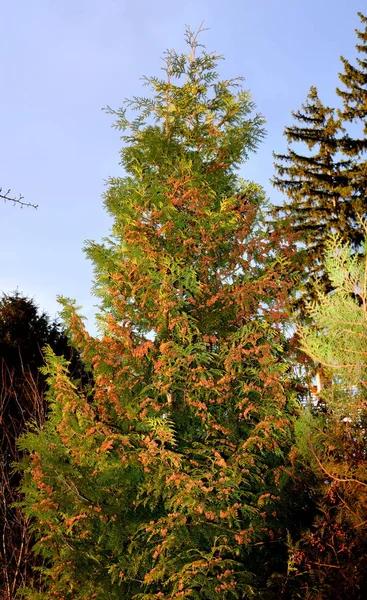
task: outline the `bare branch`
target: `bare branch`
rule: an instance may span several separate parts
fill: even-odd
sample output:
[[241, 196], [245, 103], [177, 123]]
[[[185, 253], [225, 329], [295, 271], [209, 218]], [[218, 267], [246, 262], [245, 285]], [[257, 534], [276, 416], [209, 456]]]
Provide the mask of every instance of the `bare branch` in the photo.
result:
[[13, 202], [14, 206], [16, 204], [21, 206], [21, 208], [26, 207], [31, 207], [37, 209], [38, 207], [39, 206], [28, 202], [23, 202], [24, 197], [20, 194], [19, 197], [15, 197], [11, 196], [10, 195], [11, 190], [9, 188], [6, 193], [2, 193], [2, 189], [0, 186], [0, 199], [3, 199], [6, 203], [6, 201]]

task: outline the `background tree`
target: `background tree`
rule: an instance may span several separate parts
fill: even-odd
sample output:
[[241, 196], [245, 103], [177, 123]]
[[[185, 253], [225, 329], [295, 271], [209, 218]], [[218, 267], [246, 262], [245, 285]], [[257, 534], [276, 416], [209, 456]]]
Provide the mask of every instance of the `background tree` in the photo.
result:
[[[317, 88], [312, 87], [302, 110], [292, 113], [294, 118], [300, 124], [285, 128], [285, 135], [290, 146], [286, 155], [275, 154], [275, 165], [278, 175], [273, 180], [274, 184], [287, 195], [290, 201], [273, 209], [280, 222], [279, 227], [291, 230], [297, 241], [301, 243], [296, 259], [303, 272], [302, 300], [313, 295], [315, 277], [320, 277], [326, 290], [330, 283], [323, 268], [324, 245], [327, 233], [336, 232], [344, 235], [354, 231], [355, 218], [351, 221], [350, 193], [349, 180], [346, 173], [351, 161], [347, 159], [339, 159], [343, 141], [341, 120], [336, 118], [334, 109], [324, 106], [318, 96]], [[306, 144], [309, 154], [301, 154], [292, 149], [292, 144]]]
[[[311, 468], [318, 478], [314, 493], [318, 496], [319, 512], [314, 522], [293, 547], [292, 558], [295, 572], [308, 590], [308, 598], [336, 598], [342, 600], [363, 598], [367, 587], [367, 456], [366, 452], [367, 410], [367, 239], [364, 244], [364, 254], [363, 259], [353, 253], [352, 244], [340, 246], [341, 240], [333, 237], [326, 245], [326, 268], [335, 292], [330, 295], [320, 293], [318, 301], [310, 312], [314, 326], [303, 327], [300, 331], [304, 351], [323, 368], [328, 377], [322, 392], [325, 409], [324, 414], [311, 415], [308, 410], [298, 424], [298, 451], [307, 470]], [[366, 224], [361, 224], [367, 233]]]
[[[326, 239], [331, 234], [337, 234], [345, 242], [350, 242], [357, 251], [363, 240], [364, 232], [359, 220], [359, 215], [364, 215], [367, 210], [366, 192], [366, 162], [363, 153], [366, 148], [367, 64], [365, 59], [367, 34], [367, 28], [364, 32], [356, 31], [361, 43], [357, 45], [357, 51], [363, 58], [357, 58], [357, 67], [353, 66], [343, 57], [344, 73], [339, 76], [346, 89], [336, 91], [343, 98], [343, 109], [338, 111], [323, 105], [318, 96], [316, 88], [312, 87], [302, 111], [292, 113], [298, 124], [285, 128], [285, 135], [290, 146], [285, 154], [275, 154], [277, 175], [273, 183], [289, 198], [280, 207], [274, 207], [273, 214], [278, 218], [280, 227], [287, 226], [301, 244], [295, 259], [302, 268], [304, 286], [300, 289], [301, 307], [307, 299], [314, 298], [313, 290], [315, 278], [322, 278], [318, 285], [323, 285], [324, 290], [330, 289], [330, 282], [323, 267], [323, 257]], [[362, 23], [366, 25], [367, 19], [359, 12]], [[350, 123], [359, 123], [361, 127], [350, 128]], [[304, 152], [300, 143], [309, 150]], [[363, 137], [357, 137], [361, 130]]]
[[[352, 65], [347, 59], [341, 57], [344, 69], [339, 75], [344, 88], [337, 88], [337, 94], [342, 98], [343, 108], [337, 112], [345, 125], [353, 125], [345, 144], [344, 151], [351, 159], [351, 167], [348, 171], [351, 190], [351, 203], [354, 208], [354, 214], [365, 215], [367, 211], [367, 199], [366, 195], [367, 181], [367, 161], [365, 157], [367, 146], [367, 19], [362, 13], [358, 13], [364, 30], [356, 30], [358, 41], [356, 47], [358, 54], [356, 60], [356, 65]], [[348, 237], [355, 247], [363, 241], [364, 233], [361, 224], [357, 221], [354, 235]]]
[[362, 31], [357, 29], [356, 32], [359, 42], [356, 46], [358, 54], [356, 61], [357, 65], [352, 65], [346, 58], [341, 57], [344, 69], [343, 73], [338, 75], [344, 87], [343, 89], [338, 88], [337, 93], [341, 98], [343, 102], [343, 108], [339, 111], [340, 117], [345, 123], [356, 123], [360, 125], [360, 129], [356, 132], [363, 135], [361, 138], [353, 137], [349, 140], [349, 154], [359, 159], [361, 158], [361, 153], [367, 149], [367, 105], [366, 103], [367, 95], [367, 18], [362, 13], [358, 13], [361, 23], [366, 28]]
[[124, 109], [117, 112], [117, 128], [125, 132], [121, 160], [127, 176], [112, 179], [104, 202], [114, 221], [111, 236], [101, 244], [89, 243], [86, 251], [95, 264], [95, 291], [101, 299], [100, 337], [91, 337], [71, 304], [64, 300], [65, 314], [73, 339], [93, 373], [95, 385], [91, 397], [77, 391], [67, 374], [65, 361], [48, 351], [47, 369], [51, 414], [43, 430], [26, 435], [21, 447], [31, 453], [24, 463], [25, 514], [36, 519], [39, 552], [48, 560], [42, 593], [30, 589], [28, 598], [81, 600], [87, 598], [144, 600], [182, 598], [221, 600], [253, 596], [265, 598], [279, 591], [266, 585], [272, 572], [284, 568], [286, 532], [276, 515], [283, 484], [285, 456], [291, 440], [293, 403], [288, 398], [286, 367], [282, 360], [289, 268], [276, 234], [268, 230], [260, 214], [265, 195], [258, 185], [241, 180], [235, 171], [263, 137], [263, 119], [254, 113], [249, 94], [238, 87], [239, 80], [220, 81], [216, 69], [219, 56], [198, 51], [197, 35], [187, 31], [189, 54], [166, 53], [163, 79], [145, 79], [153, 95], [127, 104], [139, 115], [131, 122]]
[[12, 503], [20, 499], [17, 488], [19, 484], [19, 476], [13, 471], [12, 464], [21, 458], [16, 445], [17, 438], [28, 428], [30, 423], [36, 423], [39, 427], [43, 425], [47, 408], [45, 397], [46, 384], [45, 377], [38, 372], [43, 363], [42, 348], [47, 344], [72, 361], [72, 369], [75, 375], [82, 375], [82, 367], [75, 351], [70, 348], [65, 335], [57, 324], [49, 319], [45, 313], [40, 313], [34, 301], [18, 293], [3, 296], [0, 301], [0, 469], [0, 596], [5, 600], [11, 600], [16, 597], [18, 591], [27, 584], [31, 574], [31, 569], [37, 562], [32, 551], [33, 541], [30, 526], [30, 520], [24, 517], [19, 509], [13, 508]]

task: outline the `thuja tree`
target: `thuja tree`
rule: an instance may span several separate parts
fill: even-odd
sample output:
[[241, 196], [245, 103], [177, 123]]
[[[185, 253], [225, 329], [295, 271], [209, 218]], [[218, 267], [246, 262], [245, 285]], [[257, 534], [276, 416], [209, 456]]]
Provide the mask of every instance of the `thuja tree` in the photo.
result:
[[[308, 598], [320, 598], [357, 599], [362, 598], [367, 586], [366, 534], [367, 530], [367, 476], [366, 433], [367, 415], [366, 406], [367, 392], [366, 388], [367, 360], [366, 351], [367, 329], [367, 239], [364, 244], [364, 256], [353, 254], [351, 245], [340, 245], [340, 239], [334, 238], [328, 241], [326, 248], [326, 268], [335, 292], [329, 295], [321, 294], [311, 311], [313, 326], [302, 328], [300, 332], [304, 351], [325, 371], [324, 384], [321, 394], [324, 401], [324, 410], [322, 414], [314, 415], [307, 413], [298, 423], [298, 449], [304, 464], [311, 467], [317, 478], [315, 493], [319, 499], [319, 513], [311, 527], [306, 529], [293, 550], [292, 556], [297, 577], [308, 590]], [[312, 577], [305, 576], [310, 568]], [[366, 226], [362, 221], [360, 226], [366, 230]]]
[[79, 394], [68, 375], [66, 362], [48, 351], [49, 400], [53, 410], [44, 430], [27, 435], [21, 446], [31, 453], [24, 465], [25, 512], [36, 519], [39, 551], [50, 561], [41, 594], [29, 590], [29, 598], [97, 599], [127, 598], [144, 600], [182, 598], [221, 600], [259, 594], [266, 598], [266, 582], [273, 570], [281, 569], [282, 533], [276, 513], [284, 475], [283, 466], [291, 429], [290, 402], [286, 395], [287, 379], [282, 354], [287, 284], [283, 271], [289, 270], [272, 232], [264, 237], [260, 211], [264, 198], [260, 186], [240, 180], [236, 170], [263, 137], [263, 118], [253, 113], [253, 104], [238, 80], [219, 81], [216, 69], [219, 56], [198, 50], [197, 36], [187, 31], [188, 54], [166, 53], [163, 79], [145, 79], [152, 94], [127, 104], [138, 113], [132, 122], [124, 110], [117, 111], [117, 128], [125, 133], [121, 157], [126, 176], [110, 180], [104, 203], [113, 220], [112, 235], [101, 244], [89, 243], [86, 252], [95, 264], [95, 289], [101, 300], [100, 337], [90, 337], [73, 305], [64, 300], [65, 316], [75, 343], [93, 372], [93, 394]]

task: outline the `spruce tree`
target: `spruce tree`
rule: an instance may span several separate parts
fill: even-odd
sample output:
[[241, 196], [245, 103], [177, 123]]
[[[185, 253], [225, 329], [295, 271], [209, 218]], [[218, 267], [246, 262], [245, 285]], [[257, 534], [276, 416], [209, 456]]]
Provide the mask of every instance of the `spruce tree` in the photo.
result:
[[[339, 158], [343, 140], [343, 131], [340, 119], [336, 118], [335, 110], [322, 104], [316, 88], [312, 86], [302, 110], [291, 113], [298, 124], [285, 128], [285, 133], [289, 146], [286, 155], [275, 154], [275, 166], [278, 174], [273, 180], [274, 185], [288, 196], [289, 201], [274, 209], [281, 227], [292, 232], [297, 242], [301, 242], [300, 250], [297, 254], [297, 260], [303, 272], [304, 285], [303, 296], [312, 296], [313, 282], [316, 277], [323, 277], [325, 288], [329, 284], [323, 268], [324, 243], [327, 235], [333, 232], [344, 233], [350, 229], [349, 182], [346, 171], [350, 165], [350, 160]], [[306, 144], [309, 153], [302, 154], [293, 149], [291, 145]]]
[[[265, 196], [259, 185], [239, 179], [237, 170], [264, 135], [262, 118], [254, 113], [254, 104], [238, 80], [219, 80], [216, 68], [220, 56], [199, 49], [197, 35], [187, 31], [189, 54], [166, 53], [164, 65], [165, 78], [146, 78], [151, 95], [135, 99], [115, 114], [125, 144], [120, 155], [126, 176], [111, 179], [104, 204], [114, 220], [111, 235], [100, 244], [89, 242], [86, 249], [95, 266], [95, 290], [101, 301], [100, 336], [91, 338], [73, 304], [63, 299], [64, 315], [75, 343], [93, 373], [94, 387], [91, 393], [78, 392], [70, 378], [65, 360], [48, 351], [50, 417], [43, 430], [27, 434], [21, 445], [30, 455], [24, 462], [24, 510], [35, 519], [39, 551], [48, 561], [42, 591], [29, 590], [28, 598], [45, 600], [128, 599], [143, 600], [183, 598], [215, 600], [268, 596], [267, 580], [275, 569], [282, 570], [285, 530], [280, 528], [277, 512], [292, 421], [283, 353], [289, 267], [275, 232], [267, 231], [261, 211]], [[137, 110], [137, 117], [129, 121], [129, 109]]]
[[353, 65], [344, 57], [340, 57], [344, 67], [344, 72], [338, 75], [345, 88], [343, 89], [337, 88], [337, 94], [342, 98], [343, 104], [343, 108], [339, 112], [343, 121], [351, 123], [358, 122], [362, 125], [362, 130], [364, 137], [360, 139], [352, 139], [350, 148], [355, 155], [359, 155], [360, 152], [367, 149], [367, 18], [359, 11], [358, 16], [365, 27], [364, 31], [355, 30], [359, 41], [356, 45], [358, 55], [356, 61], [358, 65]]
[[[285, 133], [289, 146], [286, 154], [275, 154], [277, 175], [272, 182], [289, 198], [273, 211], [280, 227], [286, 226], [301, 244], [296, 259], [301, 268], [305, 285], [301, 291], [301, 303], [315, 297], [313, 285], [317, 277], [324, 290], [330, 289], [330, 281], [323, 267], [323, 258], [326, 240], [329, 235], [336, 234], [345, 242], [351, 242], [354, 249], [358, 250], [365, 234], [359, 220], [367, 211], [366, 195], [367, 163], [362, 153], [367, 149], [367, 108], [367, 71], [366, 50], [367, 30], [357, 32], [360, 43], [356, 46], [361, 58], [357, 58], [357, 67], [342, 57], [344, 72], [339, 77], [346, 88], [336, 91], [344, 102], [341, 110], [324, 106], [318, 96], [317, 89], [313, 86], [301, 111], [292, 113], [297, 123], [286, 128]], [[367, 23], [366, 17], [359, 13], [363, 25]], [[355, 127], [350, 127], [351, 123], [360, 124], [359, 131]]]
[[[361, 23], [364, 27], [363, 31], [355, 30], [359, 41], [356, 46], [358, 54], [356, 61], [357, 65], [352, 65], [346, 58], [341, 57], [344, 69], [343, 73], [338, 75], [344, 87], [337, 89], [337, 94], [342, 98], [343, 106], [339, 113], [340, 118], [346, 125], [355, 124], [348, 138], [344, 148], [345, 153], [351, 158], [351, 166], [348, 173], [351, 191], [351, 201], [354, 211], [354, 219], [356, 213], [363, 217], [367, 212], [367, 200], [366, 196], [367, 178], [367, 162], [365, 155], [367, 148], [367, 18], [362, 13], [358, 13]], [[356, 222], [354, 235], [349, 238], [355, 245], [361, 243], [364, 233], [358, 221]]]

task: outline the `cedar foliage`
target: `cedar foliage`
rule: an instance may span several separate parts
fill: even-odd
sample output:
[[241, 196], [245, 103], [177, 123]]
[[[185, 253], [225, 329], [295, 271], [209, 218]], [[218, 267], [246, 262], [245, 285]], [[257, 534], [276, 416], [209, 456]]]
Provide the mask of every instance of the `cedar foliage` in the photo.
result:
[[[288, 379], [283, 354], [289, 267], [276, 234], [267, 228], [262, 218], [263, 192], [259, 185], [239, 179], [236, 171], [264, 136], [263, 119], [253, 112], [255, 106], [239, 80], [220, 80], [216, 70], [219, 56], [199, 49], [197, 34], [187, 31], [188, 54], [165, 53], [163, 80], [152, 76], [145, 81], [151, 93], [145, 98], [136, 98], [114, 114], [125, 142], [120, 157], [126, 176], [110, 179], [104, 203], [113, 220], [112, 234], [101, 243], [88, 242], [86, 250], [95, 266], [95, 291], [101, 300], [100, 337], [91, 337], [71, 301], [63, 300], [65, 318], [74, 342], [92, 371], [95, 385], [90, 395], [78, 391], [69, 376], [67, 362], [47, 349], [50, 415], [44, 429], [27, 434], [20, 446], [30, 454], [24, 461], [24, 512], [35, 519], [39, 551], [50, 563], [43, 571], [43, 591], [28, 590], [27, 598], [47, 600], [126, 599], [144, 600], [181, 598], [215, 600], [270, 596], [277, 584], [267, 581], [275, 569], [283, 570], [285, 530], [281, 528], [277, 512], [285, 476], [283, 467], [291, 438], [293, 404], [287, 391]], [[129, 108], [138, 114], [129, 121]]]
[[[296, 260], [301, 267], [303, 283], [299, 292], [298, 305], [304, 308], [306, 300], [315, 298], [314, 283], [316, 278], [324, 290], [330, 290], [330, 281], [323, 266], [325, 242], [330, 234], [335, 234], [358, 249], [363, 240], [364, 233], [358, 217], [367, 212], [366, 189], [367, 162], [363, 154], [366, 148], [367, 117], [367, 27], [362, 31], [356, 31], [360, 43], [356, 46], [358, 54], [356, 67], [342, 57], [344, 71], [339, 77], [345, 87], [336, 91], [343, 101], [342, 109], [327, 107], [321, 102], [316, 88], [312, 87], [302, 110], [292, 113], [296, 123], [285, 129], [288, 146], [285, 154], [274, 154], [277, 175], [273, 179], [274, 185], [288, 197], [283, 204], [273, 210], [281, 228], [287, 227], [301, 244]], [[362, 25], [366, 25], [367, 19], [359, 12]]]

